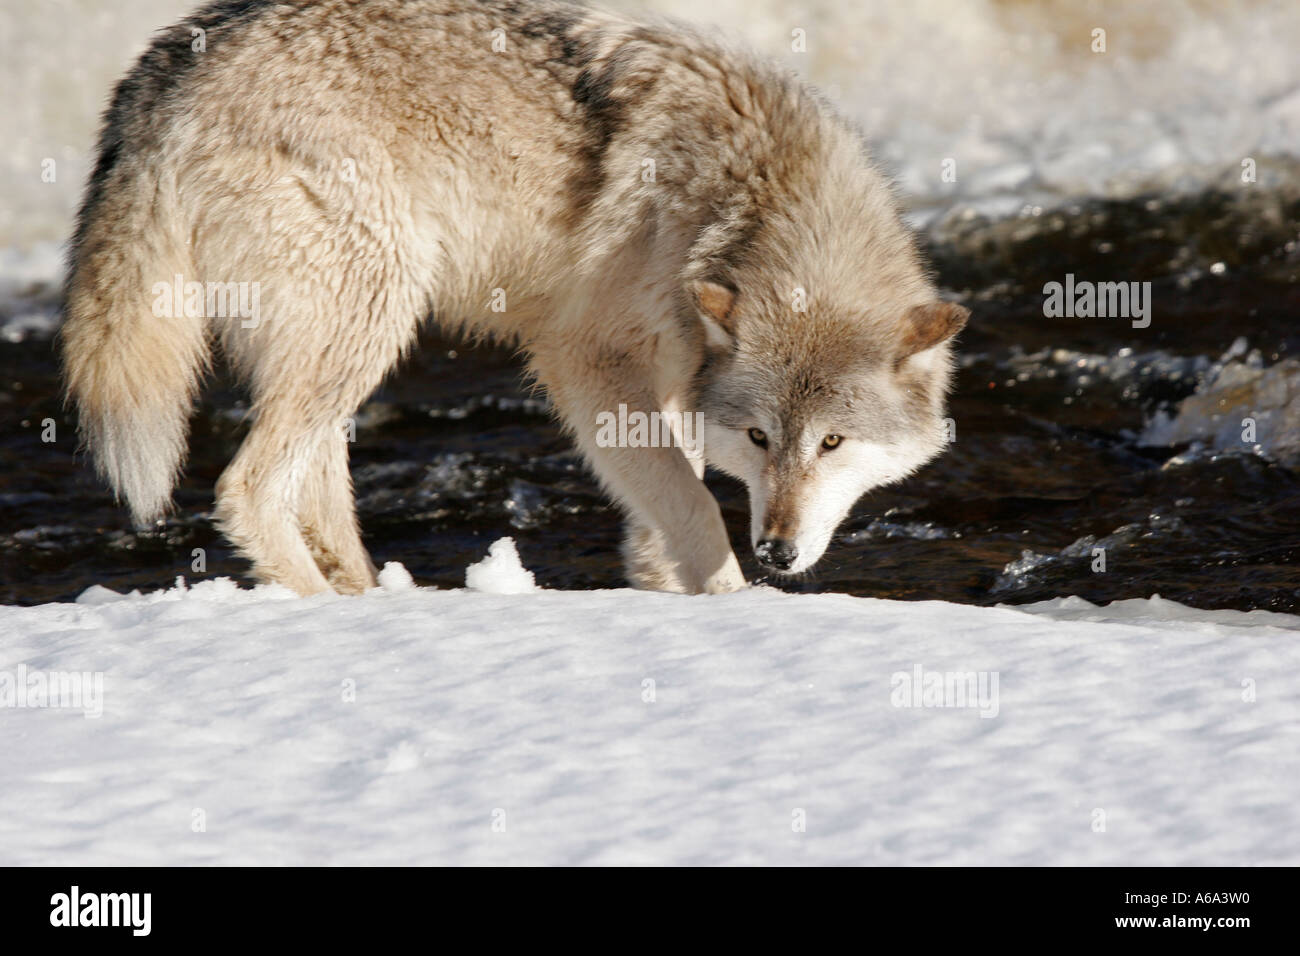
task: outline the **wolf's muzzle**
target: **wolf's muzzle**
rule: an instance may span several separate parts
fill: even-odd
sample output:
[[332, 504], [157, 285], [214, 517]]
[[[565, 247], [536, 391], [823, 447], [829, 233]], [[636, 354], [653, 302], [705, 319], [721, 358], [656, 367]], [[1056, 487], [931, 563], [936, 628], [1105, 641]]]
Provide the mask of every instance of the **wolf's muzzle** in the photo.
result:
[[766, 538], [759, 541], [755, 548], [755, 555], [760, 564], [767, 568], [778, 571], [787, 571], [791, 568], [798, 556], [798, 550], [790, 543], [782, 539], [774, 539]]

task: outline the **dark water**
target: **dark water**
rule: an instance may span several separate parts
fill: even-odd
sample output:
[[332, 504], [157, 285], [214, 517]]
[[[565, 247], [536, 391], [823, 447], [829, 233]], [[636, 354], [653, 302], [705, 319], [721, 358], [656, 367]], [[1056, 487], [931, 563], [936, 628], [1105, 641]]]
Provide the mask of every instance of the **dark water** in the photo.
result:
[[[1286, 192], [1245, 189], [1187, 199], [1093, 203], [996, 222], [956, 215], [927, 233], [940, 281], [975, 310], [960, 346], [963, 362], [951, 408], [958, 436], [949, 453], [912, 479], [864, 498], [812, 576], [782, 586], [792, 590], [991, 604], [1077, 594], [1095, 602], [1160, 594], [1195, 606], [1300, 611], [1300, 472], [1254, 454], [1193, 454], [1168, 465], [1179, 449], [1138, 447], [1136, 437], [1152, 414], [1190, 394], [1240, 335], [1270, 363], [1300, 353], [1300, 202]], [[361, 413], [352, 462], [365, 538], [377, 562], [401, 560], [420, 584], [455, 588], [495, 538], [513, 535], [525, 564], [547, 588], [620, 587], [619, 520], [553, 425], [543, 403], [520, 387], [519, 364], [506, 352], [428, 338], [414, 359]], [[74, 423], [60, 406], [54, 348], [48, 340], [0, 344], [0, 602], [27, 604], [70, 599], [94, 583], [118, 590], [161, 588], [190, 572], [193, 549], [206, 549], [207, 576], [243, 576], [246, 565], [229, 551], [210, 524], [212, 486], [243, 435], [244, 397], [226, 381], [213, 382], [194, 420], [189, 467], [177, 495], [177, 514], [157, 531], [138, 534], [74, 451]], [[1136, 331], [1126, 319], [1046, 319], [1041, 286], [1068, 273], [1098, 281], [1152, 281], [1154, 304], [1152, 327]], [[712, 477], [745, 571], [754, 580], [743, 489], [723, 477]], [[58, 442], [41, 443], [40, 422], [56, 420]], [[1093, 546], [1106, 547], [1106, 572], [1092, 571]]]

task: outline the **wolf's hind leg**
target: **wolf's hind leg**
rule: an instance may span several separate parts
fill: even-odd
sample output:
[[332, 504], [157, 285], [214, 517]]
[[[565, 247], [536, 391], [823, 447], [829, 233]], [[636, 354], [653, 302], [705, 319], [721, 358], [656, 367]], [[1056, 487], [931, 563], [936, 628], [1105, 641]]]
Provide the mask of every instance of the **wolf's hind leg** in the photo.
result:
[[[232, 322], [224, 338], [225, 350], [252, 385], [255, 422], [239, 453], [218, 484], [217, 516], [220, 527], [251, 561], [258, 579], [283, 584], [304, 595], [332, 589], [357, 594], [376, 584], [373, 566], [360, 540], [348, 468], [344, 423], [381, 381], [414, 337], [418, 316], [415, 291], [396, 268], [374, 271], [375, 279], [365, 282], [367, 261], [359, 254], [352, 259], [347, 300], [331, 301], [309, 292], [291, 298], [286, 292], [272, 302], [271, 318], [247, 330]], [[341, 263], [322, 275], [342, 275], [349, 270]]]
[[416, 324], [414, 309], [403, 315], [395, 310], [386, 315], [362, 314], [353, 321], [362, 326], [360, 347], [344, 348], [350, 339], [345, 330], [326, 325], [315, 330], [318, 342], [273, 340], [271, 348], [255, 355], [259, 374], [253, 375], [256, 421], [235, 460], [218, 483], [217, 518], [222, 529], [253, 562], [258, 579], [284, 584], [305, 595], [332, 588], [343, 593], [359, 593], [376, 584], [375, 570], [360, 538], [347, 460], [346, 419], [377, 386], [413, 336]]
[[253, 574], [264, 583], [278, 583], [304, 596], [328, 590], [330, 585], [318, 566], [301, 533], [297, 518], [303, 480], [316, 444], [309, 433], [304, 435], [282, 404], [262, 409], [237, 455], [218, 481], [215, 515], [221, 530], [253, 564]]
[[[331, 589], [357, 594], [375, 583], [374, 569], [359, 537], [349, 478], [344, 424], [413, 343], [419, 318], [428, 311], [427, 291], [434, 268], [400, 211], [410, 204], [381, 153], [373, 152], [361, 167], [372, 172], [349, 184], [286, 161], [276, 182], [259, 186], [257, 216], [240, 218], [233, 213], [212, 221], [200, 236], [203, 274], [257, 278], [259, 314], [222, 327], [222, 349], [251, 392], [256, 419], [247, 439], [218, 485], [217, 522], [253, 565], [257, 577], [308, 594]], [[235, 179], [226, 191], [237, 196], [250, 185]]]
[[319, 569], [333, 589], [341, 593], [356, 594], [376, 585], [376, 568], [362, 543], [348, 465], [347, 441], [342, 428], [335, 434], [326, 434], [316, 451], [311, 472], [305, 480], [299, 518], [302, 535]]

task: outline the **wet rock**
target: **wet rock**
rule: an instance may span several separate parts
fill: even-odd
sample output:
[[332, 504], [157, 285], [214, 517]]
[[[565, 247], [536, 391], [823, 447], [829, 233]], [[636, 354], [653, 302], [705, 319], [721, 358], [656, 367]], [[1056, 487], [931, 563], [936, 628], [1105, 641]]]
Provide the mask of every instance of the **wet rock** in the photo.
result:
[[1158, 412], [1141, 437], [1140, 444], [1148, 446], [1172, 446], [1197, 443], [1210, 450], [1229, 453], [1238, 452], [1261, 454], [1294, 467], [1300, 466], [1300, 359], [1286, 359], [1267, 367], [1260, 367], [1249, 361], [1233, 360], [1223, 365], [1217, 375], [1180, 403], [1174, 413]]

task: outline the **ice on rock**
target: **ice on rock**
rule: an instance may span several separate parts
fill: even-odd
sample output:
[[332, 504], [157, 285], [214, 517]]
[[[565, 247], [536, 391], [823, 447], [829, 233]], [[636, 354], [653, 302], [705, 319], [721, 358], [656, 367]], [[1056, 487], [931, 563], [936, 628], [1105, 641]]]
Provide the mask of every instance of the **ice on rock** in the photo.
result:
[[1300, 463], [1300, 360], [1289, 358], [1264, 368], [1257, 352], [1239, 360], [1236, 353], [1243, 350], [1235, 346], [1224, 357], [1195, 393], [1182, 400], [1172, 412], [1157, 413], [1138, 440], [1141, 445], [1160, 447], [1196, 443], [1218, 452], [1259, 453], [1289, 464]]

